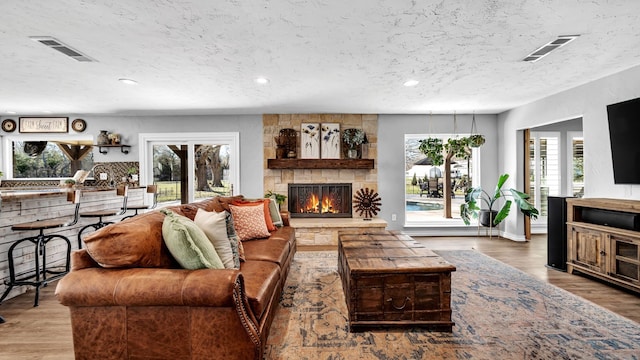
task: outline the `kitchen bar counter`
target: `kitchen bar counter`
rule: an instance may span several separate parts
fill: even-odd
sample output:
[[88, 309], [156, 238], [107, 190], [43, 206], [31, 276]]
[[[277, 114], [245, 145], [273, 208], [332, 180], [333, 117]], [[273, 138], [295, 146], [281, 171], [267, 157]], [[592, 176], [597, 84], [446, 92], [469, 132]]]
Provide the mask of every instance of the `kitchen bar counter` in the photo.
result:
[[[75, 188], [52, 187], [0, 187], [1, 200], [0, 215], [0, 294], [5, 291], [4, 281], [9, 278], [9, 274], [7, 253], [10, 246], [16, 241], [23, 238], [36, 235], [35, 231], [13, 231], [11, 228], [13, 224], [64, 217], [73, 220], [75, 205], [67, 200], [67, 193]], [[116, 194], [116, 189], [107, 187], [86, 187], [78, 186], [77, 190], [81, 190], [80, 211], [88, 211], [110, 209], [120, 209], [123, 203], [123, 197]], [[28, 246], [24, 243], [14, 250], [16, 274], [20, 274], [32, 271], [34, 266], [32, 245]], [[66, 246], [61, 242], [52, 242], [47, 248], [47, 266], [56, 266], [64, 263], [66, 256]], [[56, 233], [66, 236], [71, 240], [72, 250], [77, 249], [77, 234], [80, 229], [94, 220], [92, 219], [79, 219], [78, 223], [72, 226], [48, 230], [48, 233]], [[128, 193], [128, 205], [143, 204], [146, 192], [144, 187], [130, 187]], [[8, 298], [16, 296], [26, 291], [28, 287], [20, 286], [11, 291]], [[116, 222], [120, 220], [121, 216], [107, 218], [104, 220]]]

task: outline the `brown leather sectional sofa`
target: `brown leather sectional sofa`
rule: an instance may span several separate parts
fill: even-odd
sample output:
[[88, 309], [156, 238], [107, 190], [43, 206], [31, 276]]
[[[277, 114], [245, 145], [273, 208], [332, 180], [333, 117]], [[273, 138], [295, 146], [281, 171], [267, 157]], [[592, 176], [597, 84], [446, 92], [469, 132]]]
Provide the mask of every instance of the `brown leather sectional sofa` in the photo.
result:
[[[101, 229], [85, 239], [86, 248], [72, 254], [72, 270], [57, 284], [56, 295], [61, 303], [70, 309], [75, 355], [76, 359], [261, 359], [271, 323], [296, 249], [295, 233], [285, 217], [285, 225], [272, 233], [269, 238], [243, 241], [246, 261], [242, 262], [240, 269], [212, 269], [190, 270], [181, 269], [168, 251], [162, 239], [162, 223], [164, 215], [156, 210]], [[193, 219], [198, 208], [210, 211], [223, 211], [234, 197], [218, 197], [206, 201], [172, 207], [175, 212]]]

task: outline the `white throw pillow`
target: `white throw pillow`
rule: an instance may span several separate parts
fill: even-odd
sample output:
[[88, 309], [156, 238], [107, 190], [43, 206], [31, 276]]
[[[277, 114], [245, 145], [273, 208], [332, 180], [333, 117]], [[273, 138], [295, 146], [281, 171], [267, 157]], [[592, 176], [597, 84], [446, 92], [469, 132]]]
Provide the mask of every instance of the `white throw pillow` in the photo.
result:
[[222, 262], [225, 268], [230, 269], [234, 268], [234, 261], [231, 246], [227, 236], [226, 223], [226, 212], [208, 212], [199, 208], [194, 219], [195, 224], [203, 231], [211, 242]]

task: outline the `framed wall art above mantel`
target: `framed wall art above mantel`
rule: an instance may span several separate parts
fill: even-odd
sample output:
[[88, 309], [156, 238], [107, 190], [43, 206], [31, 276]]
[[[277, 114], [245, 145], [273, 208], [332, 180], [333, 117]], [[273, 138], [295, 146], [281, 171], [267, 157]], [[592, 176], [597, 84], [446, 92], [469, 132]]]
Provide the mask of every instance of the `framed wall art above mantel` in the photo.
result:
[[18, 128], [20, 133], [68, 133], [68, 117], [19, 117], [19, 124]]

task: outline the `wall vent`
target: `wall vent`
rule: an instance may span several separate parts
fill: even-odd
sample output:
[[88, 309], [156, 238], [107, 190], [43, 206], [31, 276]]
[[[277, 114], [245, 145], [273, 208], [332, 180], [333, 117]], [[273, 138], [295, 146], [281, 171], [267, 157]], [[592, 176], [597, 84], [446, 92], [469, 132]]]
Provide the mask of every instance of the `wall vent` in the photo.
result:
[[33, 36], [29, 38], [31, 39], [60, 52], [69, 57], [77, 61], [84, 62], [95, 62], [97, 61], [88, 56], [74, 49], [67, 45], [52, 37], [46, 36]]
[[528, 62], [535, 62], [541, 59], [546, 56], [550, 53], [567, 44], [576, 39], [579, 35], [562, 35], [556, 39], [540, 47], [524, 58], [523, 61]]

